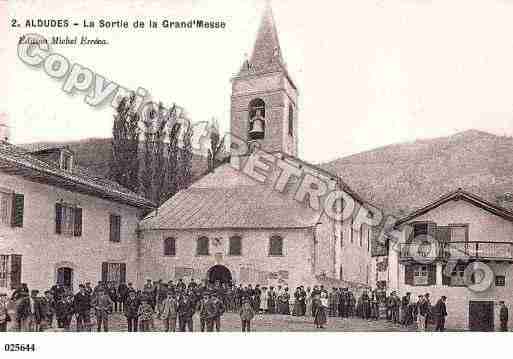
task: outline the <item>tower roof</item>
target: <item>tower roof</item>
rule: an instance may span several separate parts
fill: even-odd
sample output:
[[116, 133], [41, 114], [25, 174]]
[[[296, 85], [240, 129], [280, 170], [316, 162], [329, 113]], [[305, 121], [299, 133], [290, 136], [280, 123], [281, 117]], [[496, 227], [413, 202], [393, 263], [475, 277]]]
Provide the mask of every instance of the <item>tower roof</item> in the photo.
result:
[[267, 2], [258, 32], [252, 55], [250, 61], [253, 66], [257, 69], [263, 69], [275, 63], [283, 65], [283, 60], [278, 35], [270, 2]]

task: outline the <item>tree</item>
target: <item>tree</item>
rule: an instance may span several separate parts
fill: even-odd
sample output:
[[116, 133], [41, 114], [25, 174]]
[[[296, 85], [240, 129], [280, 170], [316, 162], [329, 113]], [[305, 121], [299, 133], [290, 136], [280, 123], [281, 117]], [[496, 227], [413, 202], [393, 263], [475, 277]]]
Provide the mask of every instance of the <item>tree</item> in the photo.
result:
[[164, 188], [163, 201], [165, 201], [178, 192], [179, 188], [179, 179], [180, 175], [179, 170], [179, 140], [181, 125], [177, 120], [177, 109], [174, 105], [170, 112], [169, 121], [167, 122], [168, 132], [168, 139], [166, 175], [166, 180]]
[[130, 96], [122, 98], [117, 106], [113, 124], [112, 153], [109, 176], [110, 179], [135, 192], [138, 190], [139, 183], [138, 179], [139, 165], [138, 153], [140, 132], [139, 127], [139, 117], [136, 111], [134, 110], [136, 98], [134, 92]]
[[166, 178], [166, 162], [164, 154], [164, 148], [165, 146], [164, 141], [166, 134], [166, 127], [169, 120], [169, 115], [165, 113], [165, 109], [162, 103], [160, 102], [155, 121], [154, 138], [154, 159], [153, 180], [152, 179], [153, 187], [153, 201], [159, 205], [163, 202], [164, 187]]
[[192, 158], [193, 154], [192, 149], [192, 142], [193, 130], [189, 120], [183, 116], [184, 126], [182, 133], [182, 146], [179, 150], [179, 170], [180, 176], [178, 185], [178, 189], [181, 190], [188, 188], [192, 182]]
[[209, 131], [210, 143], [210, 147], [207, 154], [208, 168], [209, 172], [213, 171], [217, 167], [219, 166], [222, 161], [220, 157], [224, 149], [224, 145], [225, 137], [221, 139], [220, 138], [219, 128], [216, 120], [212, 119]]
[[144, 168], [141, 174], [140, 185], [140, 194], [149, 199], [154, 199], [153, 195], [154, 163], [154, 121], [156, 116], [156, 112], [154, 110], [150, 110], [148, 116], [143, 120], [144, 134]]

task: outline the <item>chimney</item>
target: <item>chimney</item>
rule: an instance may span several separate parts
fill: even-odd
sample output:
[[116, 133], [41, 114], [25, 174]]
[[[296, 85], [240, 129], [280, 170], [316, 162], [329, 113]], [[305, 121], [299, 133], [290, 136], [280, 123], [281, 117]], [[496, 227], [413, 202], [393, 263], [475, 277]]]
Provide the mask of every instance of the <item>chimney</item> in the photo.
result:
[[496, 197], [497, 203], [498, 205], [510, 210], [513, 210], [513, 193], [511, 192], [506, 192], [502, 194], [497, 196]]
[[0, 141], [3, 142], [8, 142], [9, 140], [10, 134], [10, 130], [8, 121], [8, 117], [6, 113], [0, 113]]

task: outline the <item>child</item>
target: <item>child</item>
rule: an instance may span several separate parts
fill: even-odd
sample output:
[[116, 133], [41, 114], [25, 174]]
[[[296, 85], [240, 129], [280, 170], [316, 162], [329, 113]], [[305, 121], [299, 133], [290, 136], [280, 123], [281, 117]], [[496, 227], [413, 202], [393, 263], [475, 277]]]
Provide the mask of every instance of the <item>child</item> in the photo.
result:
[[250, 332], [251, 330], [251, 321], [253, 318], [255, 314], [254, 310], [249, 300], [245, 298], [242, 305], [240, 310], [240, 314], [242, 325], [242, 332], [246, 332], [244, 331]]
[[146, 332], [150, 331], [151, 324], [153, 320], [153, 318], [154, 312], [152, 307], [149, 303], [148, 299], [144, 298], [142, 301], [138, 311], [138, 313], [141, 329], [142, 332]]

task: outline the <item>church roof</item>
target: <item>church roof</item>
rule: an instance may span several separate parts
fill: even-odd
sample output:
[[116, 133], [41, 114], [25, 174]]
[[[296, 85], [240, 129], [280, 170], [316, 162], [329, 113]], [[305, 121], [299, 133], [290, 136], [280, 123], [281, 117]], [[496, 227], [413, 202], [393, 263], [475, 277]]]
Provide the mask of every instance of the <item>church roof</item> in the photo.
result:
[[258, 31], [251, 58], [245, 62], [239, 74], [241, 76], [265, 73], [274, 72], [283, 72], [293, 87], [297, 89], [286, 68], [283, 57], [273, 13], [270, 3], [267, 2]]
[[296, 201], [286, 194], [279, 193], [269, 186], [258, 183], [235, 170], [231, 168], [229, 164], [225, 164], [188, 189], [179, 192], [156, 211], [147, 216], [141, 223], [141, 228], [146, 230], [155, 229], [238, 229], [309, 228], [317, 224], [320, 216], [317, 212]]
[[264, 12], [258, 32], [252, 55], [250, 60], [251, 64], [257, 68], [264, 68], [274, 61], [283, 64], [283, 60], [277, 31], [271, 6], [268, 4]]

